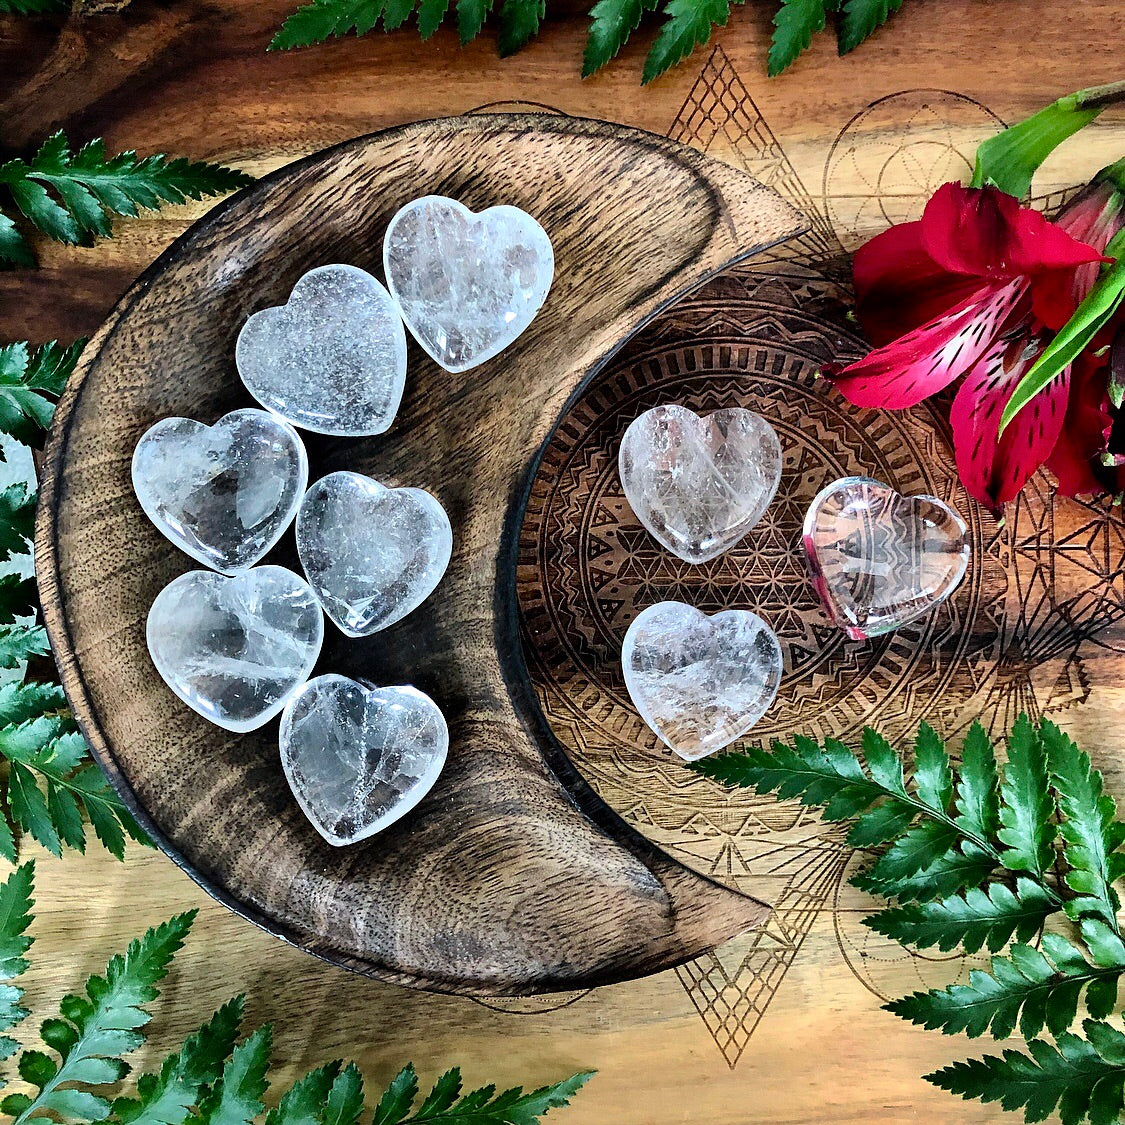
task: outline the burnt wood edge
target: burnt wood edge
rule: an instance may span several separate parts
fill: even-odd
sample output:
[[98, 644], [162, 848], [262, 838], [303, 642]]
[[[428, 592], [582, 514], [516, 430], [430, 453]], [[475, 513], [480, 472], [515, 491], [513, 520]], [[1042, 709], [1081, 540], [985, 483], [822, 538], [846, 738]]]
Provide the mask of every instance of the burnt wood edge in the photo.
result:
[[[89, 343], [57, 406], [44, 452], [35, 523], [34, 562], [46, 630], [67, 699], [95, 759], [147, 836], [195, 883], [238, 916], [323, 961], [384, 982], [446, 994], [486, 997], [518, 996], [591, 988], [652, 975], [695, 958], [701, 950], [684, 950], [651, 962], [612, 966], [584, 977], [542, 978], [527, 986], [475, 982], [406, 973], [325, 947], [320, 936], [283, 925], [222, 888], [211, 873], [189, 862], [150, 816], [117, 762], [92, 705], [60, 592], [60, 560], [57, 516], [66, 492], [62, 469], [69, 442], [71, 415], [82, 394], [92, 362], [122, 320], [180, 252], [182, 240], [217, 232], [231, 209], [262, 186], [294, 178], [329, 155], [363, 147], [374, 140], [405, 136], [451, 118], [437, 118], [411, 122], [349, 139], [282, 166], [217, 204], [163, 251], [124, 294]], [[678, 869], [723, 894], [747, 900], [748, 928], [766, 920], [770, 906], [695, 871], [657, 847], [604, 802], [581, 775], [552, 731], [535, 697], [519, 639], [515, 563], [518, 534], [536, 470], [559, 421], [614, 355], [653, 319], [725, 269], [806, 232], [807, 226], [797, 225], [786, 236], [739, 253], [653, 310], [591, 367], [565, 405], [547, 437], [520, 476], [509, 505], [499, 552], [494, 619], [499, 662], [515, 711], [538, 745], [561, 790], [593, 824], [647, 865]], [[623, 137], [690, 162], [691, 170], [705, 180], [703, 154], [664, 136], [598, 119], [545, 114], [465, 114], [471, 122], [563, 133]]]

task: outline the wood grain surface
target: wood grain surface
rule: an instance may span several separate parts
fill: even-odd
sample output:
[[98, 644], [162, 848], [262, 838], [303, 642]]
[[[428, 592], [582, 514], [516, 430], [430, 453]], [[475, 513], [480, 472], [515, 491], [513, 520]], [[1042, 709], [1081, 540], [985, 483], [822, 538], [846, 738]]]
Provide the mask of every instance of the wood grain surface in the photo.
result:
[[[529, 51], [502, 64], [485, 41], [461, 52], [448, 32], [423, 49], [411, 31], [270, 58], [261, 50], [287, 8], [278, 2], [138, 3], [122, 15], [69, 23], [4, 21], [0, 53], [6, 65], [1, 138], [20, 151], [51, 126], [66, 125], [75, 140], [103, 133], [112, 145], [222, 158], [259, 173], [371, 129], [487, 105], [537, 102], [561, 111], [635, 124], [708, 150], [806, 202], [822, 238], [851, 249], [863, 235], [915, 212], [924, 196], [999, 119], [1012, 120], [1067, 90], [1119, 77], [1118, 47], [1125, 20], [1118, 0], [1092, 0], [1067, 8], [1044, 0], [907, 4], [891, 30], [842, 61], [824, 39], [790, 74], [771, 82], [762, 76], [771, 5], [741, 6], [718, 36], [720, 56], [705, 50], [647, 90], [637, 85], [645, 37], [602, 77], [578, 81], [584, 20], [560, 16]], [[102, 857], [40, 862], [39, 970], [30, 995], [34, 1004], [56, 1001], [142, 925], [190, 904], [202, 907], [195, 934], [170, 982], [164, 1016], [154, 1027], [154, 1055], [236, 989], [251, 992], [251, 1018], [275, 1021], [282, 1080], [331, 1055], [357, 1056], [373, 1081], [386, 1079], [406, 1057], [432, 1072], [458, 1060], [476, 1080], [541, 1081], [582, 1065], [599, 1067], [599, 1076], [563, 1121], [727, 1124], [816, 1122], [1000, 1121], [999, 1109], [955, 1102], [917, 1077], [982, 1045], [908, 1028], [880, 1009], [881, 998], [964, 976], [964, 961], [907, 957], [896, 947], [871, 941], [857, 922], [869, 904], [843, 881], [847, 861], [817, 823], [783, 806], [746, 811], [716, 803], [700, 811], [694, 835], [666, 821], [645, 829], [657, 842], [723, 879], [762, 871], [764, 854], [780, 856], [772, 872], [786, 905], [765, 928], [669, 973], [554, 999], [477, 1002], [417, 993], [344, 973], [277, 942], [210, 900], [165, 858], [135, 850], [124, 866]], [[40, 272], [0, 277], [5, 338], [68, 337], [97, 328], [116, 298], [203, 209], [186, 208], [120, 228], [120, 238], [89, 251], [44, 247]], [[1118, 750], [1125, 700], [1113, 674], [1115, 648], [1093, 639], [1078, 649], [1030, 655], [1031, 675], [1012, 676], [1011, 703], [1047, 711], [1090, 745], [1116, 793], [1125, 791]], [[1111, 524], [1072, 511], [1062, 537], [1047, 494], [1020, 542], [997, 547], [1027, 558], [1030, 540], [1065, 539], [1072, 567], [1026, 568], [1034, 588], [1004, 587], [1015, 603], [1080, 606], [1074, 595], [1114, 587], [1122, 567]], [[695, 362], [687, 336], [751, 336], [761, 309], [793, 298], [736, 277], [719, 299], [689, 305], [650, 342], [658, 363]], [[1070, 186], [1122, 152], [1125, 121], [1109, 115], [1045, 166], [1035, 188], [1040, 194]], [[613, 791], [599, 779], [601, 794], [617, 807], [644, 778], [624, 776]], [[638, 792], [636, 825], [644, 822], [646, 793]], [[804, 882], [793, 874], [807, 865], [820, 873]], [[809, 329], [822, 340], [828, 312]]]
[[[553, 114], [477, 115], [412, 125], [328, 150], [249, 189], [198, 225], [126, 294], [90, 345], [59, 406], [44, 461], [35, 558], [45, 621], [73, 709], [95, 754], [171, 854], [237, 910], [324, 958], [398, 982], [491, 996], [584, 988], [677, 965], [765, 919], [763, 904], [684, 869], [608, 810], [575, 773], [533, 704], [516, 631], [514, 552], [534, 460], [568, 400], [640, 326], [715, 273], [804, 229], [796, 209], [744, 173], [687, 147], [635, 130]], [[439, 700], [450, 729], [450, 762], [414, 814], [362, 845], [333, 850], [307, 822], [278, 767], [276, 723], [233, 737], [173, 700], [153, 670], [144, 640], [148, 610], [161, 588], [195, 565], [153, 528], [136, 501], [130, 474], [132, 451], [145, 430], [169, 415], [211, 420], [254, 402], [233, 374], [233, 341], [251, 311], [284, 304], [297, 278], [319, 264], [345, 262], [376, 271], [390, 217], [414, 197], [448, 193], [478, 211], [504, 201], [536, 215], [555, 247], [556, 275], [548, 303], [516, 344], [469, 376], [450, 376], [413, 348], [404, 400], [391, 433], [372, 439], [309, 439], [311, 478], [346, 469], [365, 473], [393, 487], [423, 487], [440, 501], [455, 526], [453, 556], [439, 591], [402, 623], [358, 641], [330, 629], [317, 668], [384, 684], [410, 683]], [[268, 559], [300, 569], [287, 540]], [[630, 246], [631, 268], [618, 269], [619, 246]]]

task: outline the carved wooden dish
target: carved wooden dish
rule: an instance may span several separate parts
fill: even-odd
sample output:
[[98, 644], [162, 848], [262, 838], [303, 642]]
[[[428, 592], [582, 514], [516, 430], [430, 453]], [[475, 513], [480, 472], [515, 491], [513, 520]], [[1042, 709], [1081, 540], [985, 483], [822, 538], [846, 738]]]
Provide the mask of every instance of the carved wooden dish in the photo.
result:
[[[521, 650], [516, 612], [517, 542], [540, 452], [568, 403], [626, 340], [672, 302], [733, 262], [794, 234], [801, 220], [778, 196], [743, 173], [690, 149], [628, 128], [553, 116], [502, 114], [425, 122], [350, 142], [283, 169], [211, 213], [170, 249], [124, 296], [90, 346], [60, 405], [47, 451], [35, 550], [47, 627], [71, 704], [96, 756], [148, 830], [174, 860], [225, 903], [269, 930], [341, 966], [406, 984], [487, 996], [581, 988], [652, 972], [684, 961], [764, 919], [763, 903], [700, 876], [650, 843], [596, 796], [555, 739], [535, 699]], [[451, 194], [475, 209], [505, 201], [534, 213], [552, 237], [557, 261], [554, 289], [530, 330], [502, 356], [467, 375], [449, 376], [412, 347], [406, 397], [390, 434], [358, 441], [305, 435], [314, 477], [345, 467], [436, 494], [456, 529], [453, 560], [438, 593], [401, 624], [365, 640], [348, 640], [330, 626], [318, 671], [336, 671], [382, 683], [413, 683], [440, 702], [452, 730], [450, 760], [436, 788], [409, 818], [361, 846], [334, 850], [304, 821], [278, 765], [276, 721], [250, 736], [224, 733], [180, 704], [156, 675], [145, 648], [144, 619], [159, 589], [194, 565], [148, 524], [130, 488], [129, 462], [138, 437], [160, 417], [186, 415], [209, 421], [251, 401], [234, 373], [236, 331], [252, 311], [283, 302], [299, 275], [319, 264], [348, 261], [380, 275], [382, 233], [391, 215], [409, 199], [429, 193]], [[268, 559], [298, 569], [290, 532]]]

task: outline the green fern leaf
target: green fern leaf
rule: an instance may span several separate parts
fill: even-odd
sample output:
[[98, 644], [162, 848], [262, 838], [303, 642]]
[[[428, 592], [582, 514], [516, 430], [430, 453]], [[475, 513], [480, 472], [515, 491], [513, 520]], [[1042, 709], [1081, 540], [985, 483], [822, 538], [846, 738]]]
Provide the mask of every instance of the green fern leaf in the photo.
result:
[[193, 1125], [249, 1125], [264, 1111], [263, 1096], [268, 1086], [267, 1080], [272, 1034], [268, 1025], [257, 1030], [235, 1048], [224, 1068], [220, 1080], [201, 1101], [198, 1114], [191, 1119]]
[[1014, 934], [1025, 943], [1041, 929], [1046, 918], [1057, 910], [1057, 900], [1042, 886], [1026, 878], [1019, 878], [1015, 892], [1000, 883], [991, 883], [987, 889], [975, 888], [953, 897], [926, 904], [894, 907], [864, 919], [864, 925], [897, 941], [923, 949], [935, 947], [947, 953], [960, 945], [967, 953], [976, 953], [983, 945], [995, 952], [1009, 942]]
[[1063, 818], [1059, 828], [1064, 844], [1064, 855], [1069, 867], [1065, 877], [1066, 884], [1080, 896], [1067, 904], [1067, 914], [1075, 918], [1093, 914], [1117, 930], [1116, 915], [1121, 904], [1112, 884], [1125, 873], [1125, 854], [1119, 850], [1125, 839], [1125, 825], [1116, 820], [1116, 806], [1112, 798], [1104, 793], [1101, 775], [1092, 768], [1089, 758], [1054, 723], [1043, 721], [1041, 735]]
[[418, 27], [421, 38], [426, 41], [434, 35], [442, 23], [447, 13], [449, 5], [449, 0], [420, 0], [418, 12]]
[[321, 1125], [320, 1117], [332, 1087], [341, 1069], [341, 1062], [335, 1061], [310, 1072], [296, 1082], [282, 1098], [278, 1106], [266, 1116], [265, 1125]]
[[583, 1072], [561, 1081], [524, 1094], [521, 1087], [506, 1091], [490, 1102], [477, 1106], [483, 1090], [468, 1094], [449, 1117], [449, 1121], [460, 1121], [468, 1125], [509, 1125], [535, 1125], [552, 1109], [565, 1107], [592, 1077], [594, 1072]]
[[31, 15], [40, 15], [66, 13], [70, 8], [70, 0], [0, 0], [0, 14]]
[[31, 268], [35, 266], [36, 260], [30, 247], [11, 218], [0, 210], [0, 268], [5, 267]]
[[895, 840], [870, 868], [867, 874], [874, 883], [889, 886], [895, 886], [918, 875], [923, 871], [932, 867], [956, 847], [959, 837], [955, 826], [938, 821], [922, 821]]
[[1122, 1109], [1125, 1080], [1125, 1036], [1111, 1025], [1087, 1019], [1083, 1024], [1086, 1040], [1067, 1032], [1056, 1037], [1056, 1046], [1035, 1038], [1027, 1044], [1028, 1054], [1008, 1049], [999, 1055], [957, 1063], [926, 1076], [928, 1081], [967, 1100], [976, 1099], [986, 1102], [998, 1102], [1007, 1111], [1023, 1110], [1026, 1122], [1043, 1121], [1057, 1109], [1063, 1125], [1076, 1125], [1088, 1117], [1092, 1125], [1109, 1125], [1117, 1121]]
[[417, 1074], [412, 1064], [408, 1064], [395, 1077], [384, 1092], [376, 1109], [372, 1125], [398, 1125], [405, 1120], [419, 1092], [418, 1079]]
[[1000, 856], [1002, 864], [1010, 870], [1030, 872], [1039, 879], [1050, 867], [1054, 858], [1053, 844], [1056, 832], [1053, 822], [1054, 804], [1049, 789], [1046, 753], [1042, 740], [1026, 715], [1019, 715], [1009, 739], [1008, 758], [1001, 787], [1000, 828], [998, 838], [1005, 847]]
[[48, 714], [66, 709], [66, 699], [61, 687], [57, 684], [39, 683], [17, 683], [11, 682], [0, 686], [0, 728], [21, 724]]
[[461, 45], [465, 46], [479, 35], [486, 19], [492, 8], [493, 0], [457, 0], [456, 8], [458, 31]]
[[915, 742], [915, 766], [912, 782], [917, 798], [930, 809], [942, 815], [946, 814], [953, 795], [953, 776], [951, 763], [942, 741], [930, 724], [922, 723]]
[[6, 562], [14, 555], [28, 553], [34, 530], [36, 496], [22, 483], [15, 483], [0, 491], [0, 562]]
[[902, 7], [903, 0], [843, 0], [838, 33], [838, 49], [840, 56], [855, 49]]
[[[26, 932], [31, 922], [34, 886], [34, 863], [30, 862], [15, 869], [0, 887], [0, 1032], [7, 1032], [18, 1025], [29, 1013], [22, 1005], [23, 990], [13, 983], [28, 967], [27, 953], [33, 940]], [[17, 1051], [18, 1045], [14, 1039], [5, 1034], [0, 1034], [0, 1060], [8, 1059]]]
[[210, 1089], [221, 1077], [226, 1059], [234, 1049], [244, 1009], [244, 997], [238, 996], [223, 1005], [208, 1022], [186, 1040], [179, 1050], [166, 1058], [159, 1073], [141, 1076], [137, 1083], [139, 1097], [135, 1099], [118, 1098], [113, 1104], [113, 1112], [117, 1120], [127, 1125], [183, 1125], [194, 1107], [205, 1099]]
[[40, 1052], [25, 1052], [21, 1059], [29, 1057], [30, 1084], [38, 1090], [17, 1118], [18, 1125], [36, 1116], [55, 1115], [93, 1122], [102, 1120], [111, 1112], [108, 1100], [89, 1089], [119, 1080], [126, 1068], [121, 1056], [138, 1048], [145, 1041], [141, 1030], [151, 1018], [145, 1006], [158, 996], [157, 984], [166, 974], [170, 963], [190, 929], [196, 913], [191, 910], [147, 931], [145, 935], [131, 944], [125, 954], [111, 958], [104, 977], [92, 976], [86, 983], [86, 996], [65, 996], [60, 1006], [60, 1018], [45, 1025], [50, 1045], [59, 1058], [58, 1064]]
[[268, 46], [268, 50], [281, 50], [314, 45], [349, 33], [364, 34], [376, 26], [383, 12], [384, 0], [315, 0], [300, 8], [287, 18]]
[[333, 1083], [328, 1095], [321, 1125], [356, 1125], [364, 1109], [363, 1080], [358, 1069], [354, 1063], [350, 1063], [342, 1070]]
[[862, 890], [880, 897], [897, 899], [900, 903], [915, 902], [923, 903], [950, 897], [967, 888], [980, 886], [995, 870], [997, 863], [995, 856], [982, 850], [971, 841], [965, 841], [942, 855], [930, 865], [913, 876], [891, 880], [881, 879], [870, 871], [862, 872], [852, 878], [852, 884]]
[[714, 26], [725, 26], [730, 16], [730, 0], [668, 0], [663, 10], [666, 19], [645, 61], [641, 82], [646, 85], [688, 56], [696, 47], [705, 44], [710, 38]]
[[0, 185], [6, 186], [17, 208], [31, 224], [55, 240], [72, 244], [90, 244], [95, 237], [109, 236], [111, 215], [135, 216], [142, 210], [154, 210], [166, 203], [177, 203], [225, 193], [252, 183], [252, 178], [241, 172], [215, 164], [168, 158], [160, 154], [140, 159], [133, 151], [107, 156], [103, 142], [96, 139], [74, 152], [62, 131], [48, 138], [29, 162], [15, 158], [0, 166]]
[[508, 57], [517, 52], [538, 34], [540, 24], [546, 13], [546, 0], [504, 0], [499, 15], [498, 49], [501, 57]]
[[27, 343], [14, 343], [0, 348], [0, 431], [27, 445], [38, 446], [53, 414], [54, 404], [76, 364], [85, 342], [81, 340], [65, 348], [53, 341], [30, 352]]
[[986, 732], [979, 722], [974, 722], [970, 728], [962, 748], [962, 760], [958, 778], [955, 806], [957, 825], [965, 832], [986, 840], [993, 840], [999, 827], [998, 773], [993, 745]]
[[590, 13], [591, 20], [584, 51], [582, 77], [589, 77], [606, 65], [618, 55], [640, 23], [644, 12], [657, 10], [659, 0], [599, 0]]
[[19, 668], [31, 657], [45, 655], [49, 650], [49, 646], [44, 628], [32, 625], [12, 625], [0, 627], [0, 669], [9, 670]]
[[39, 604], [37, 583], [34, 578], [21, 579], [17, 574], [0, 575], [0, 625], [11, 625], [16, 623], [17, 619], [32, 617], [37, 613]]
[[813, 35], [824, 28], [826, 20], [826, 6], [824, 0], [784, 0], [774, 19], [774, 31], [768, 56], [768, 75], [777, 76], [790, 66], [809, 46]]
[[1075, 1020], [1079, 999], [1084, 989], [1089, 989], [1087, 1002], [1092, 1014], [1100, 1018], [1112, 1010], [1119, 978], [1125, 971], [1125, 949], [1118, 938], [1117, 962], [1107, 966], [1091, 965], [1077, 948], [1059, 934], [1044, 934], [1042, 951], [1023, 944], [1013, 945], [1007, 957], [993, 957], [990, 972], [971, 970], [968, 985], [954, 985], [944, 990], [914, 994], [886, 1005], [886, 1009], [913, 1023], [948, 1034], [963, 1032], [974, 1038], [988, 1032], [998, 1039], [1009, 1037], [1018, 1025], [1022, 1036], [1030, 1039], [1047, 1027], [1054, 1035], [1066, 1031]]

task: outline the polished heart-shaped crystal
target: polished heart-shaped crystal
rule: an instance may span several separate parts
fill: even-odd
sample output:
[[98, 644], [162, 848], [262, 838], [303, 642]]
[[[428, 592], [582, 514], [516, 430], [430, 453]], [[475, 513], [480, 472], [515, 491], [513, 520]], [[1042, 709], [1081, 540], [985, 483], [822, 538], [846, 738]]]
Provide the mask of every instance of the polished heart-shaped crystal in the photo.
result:
[[252, 408], [229, 413], [210, 426], [183, 417], [166, 418], [152, 426], [137, 443], [132, 460], [132, 484], [143, 510], [162, 533], [188, 555], [216, 571], [230, 575], [248, 569], [268, 553], [295, 517], [307, 484], [308, 462], [303, 443], [293, 427], [273, 414]]
[[721, 409], [704, 418], [677, 404], [652, 408], [636, 418], [627, 429], [619, 448], [619, 473], [626, 496], [637, 518], [662, 545], [688, 563], [698, 564], [717, 557], [738, 543], [760, 518], [775, 495], [781, 475], [782, 453], [778, 437], [770, 424], [754, 412], [738, 408]]
[[430, 697], [410, 686], [377, 687], [333, 673], [311, 679], [284, 709], [279, 736], [282, 766], [296, 799], [312, 824], [330, 844], [341, 846], [357, 842], [389, 826], [414, 808], [434, 785], [446, 761], [449, 733], [442, 712]]
[[389, 488], [374, 479], [352, 472], [336, 472], [319, 480], [307, 491], [298, 515], [296, 531], [297, 549], [307, 577], [329, 617], [345, 634], [356, 637], [370, 635], [397, 622], [418, 607], [436, 588], [450, 561], [453, 540], [450, 522], [439, 501], [420, 488]]
[[971, 554], [966, 525], [959, 515], [940, 499], [927, 495], [904, 497], [889, 486], [872, 478], [850, 477], [835, 482], [818, 493], [805, 516], [803, 542], [814, 584], [828, 615], [853, 639], [864, 639], [889, 632], [931, 611], [953, 593], [965, 574]]
[[191, 571], [175, 579], [156, 597], [147, 619], [147, 642], [154, 666], [175, 694], [192, 708], [217, 725], [236, 732], [253, 731], [275, 716], [308, 678], [318, 657], [323, 639], [323, 612], [305, 580], [285, 568], [268, 564], [228, 578], [209, 571]]
[[776, 696], [783, 672], [783, 656], [776, 635], [760, 617], [747, 610], [728, 610], [709, 617], [692, 606], [668, 600], [645, 609], [628, 628], [622, 648], [623, 675], [630, 695], [643, 720], [675, 752], [688, 761], [709, 755], [737, 740], [757, 723]]
[[495, 206], [476, 214], [456, 200], [440, 196], [425, 196], [404, 206], [391, 220], [384, 238], [384, 263], [387, 285], [409, 329], [426, 352], [448, 372], [464, 372], [499, 354], [527, 328], [545, 300], [553, 278], [554, 258], [551, 242], [541, 225], [527, 213], [513, 206]]
[[300, 427], [317, 433], [345, 436], [376, 435], [391, 427], [403, 394], [406, 368], [406, 335], [398, 312], [385, 287], [367, 272], [349, 265], [326, 265], [304, 275], [296, 284], [286, 305], [263, 309], [248, 318], [237, 339], [236, 364], [243, 383], [258, 402]]

